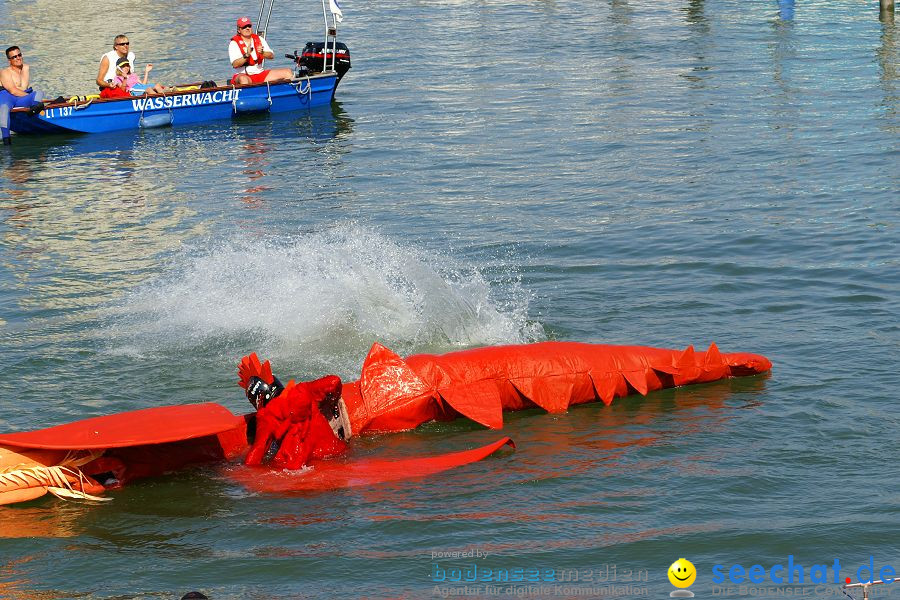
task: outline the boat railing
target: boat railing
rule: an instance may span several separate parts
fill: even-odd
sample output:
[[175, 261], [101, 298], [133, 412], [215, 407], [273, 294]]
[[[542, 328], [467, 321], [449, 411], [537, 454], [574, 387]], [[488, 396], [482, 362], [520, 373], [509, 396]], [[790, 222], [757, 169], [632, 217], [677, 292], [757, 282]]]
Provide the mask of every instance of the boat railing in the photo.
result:
[[[328, 16], [328, 10], [326, 7], [326, 0], [322, 0], [323, 16], [325, 24], [325, 40], [323, 50], [323, 71], [335, 70], [337, 50], [336, 46], [337, 42], [337, 18], [332, 11], [332, 21], [329, 25]], [[328, 68], [328, 61], [329, 39], [332, 43], [331, 52], [332, 60], [331, 69]]]
[[[325, 41], [323, 49], [323, 72], [331, 71], [335, 71], [336, 60], [337, 56], [337, 18], [332, 11], [331, 23], [329, 23], [328, 15], [329, 11], [326, 5], [326, 0], [322, 0], [323, 15], [325, 26]], [[271, 16], [274, 4], [274, 0], [261, 0], [259, 15], [257, 21], [257, 34], [262, 37], [266, 37]], [[331, 43], [331, 67], [330, 70], [328, 64], [329, 46], [329, 40]], [[258, 25], [262, 25], [261, 30]]]
[[897, 580], [893, 579], [889, 581], [878, 580], [867, 582], [845, 584], [841, 589], [846, 590], [856, 588], [862, 588], [863, 596], [863, 600], [869, 600], [870, 596], [870, 587], [877, 585], [883, 585], [891, 584]]
[[[266, 31], [267, 33], [272, 10], [274, 4], [274, 0], [262, 0], [259, 15], [257, 21], [257, 34], [261, 37], [266, 37]], [[263, 25], [263, 16], [265, 12], [265, 21]]]

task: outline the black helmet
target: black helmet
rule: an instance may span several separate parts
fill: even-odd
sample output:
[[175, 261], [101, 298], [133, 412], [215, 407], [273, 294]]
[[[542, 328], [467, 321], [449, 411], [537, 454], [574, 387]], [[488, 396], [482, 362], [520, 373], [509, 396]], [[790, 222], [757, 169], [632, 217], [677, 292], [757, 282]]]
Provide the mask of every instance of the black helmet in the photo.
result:
[[253, 406], [258, 410], [263, 407], [270, 401], [281, 393], [284, 389], [283, 385], [274, 375], [272, 384], [268, 384], [259, 377], [254, 376], [249, 379], [246, 389], [246, 396]]

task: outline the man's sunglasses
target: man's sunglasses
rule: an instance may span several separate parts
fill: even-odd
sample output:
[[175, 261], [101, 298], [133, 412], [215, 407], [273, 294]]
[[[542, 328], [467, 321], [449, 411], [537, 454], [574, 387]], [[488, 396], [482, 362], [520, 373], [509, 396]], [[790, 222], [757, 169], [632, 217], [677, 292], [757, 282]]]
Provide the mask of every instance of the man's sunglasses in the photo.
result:
[[122, 43], [117, 43], [113, 45], [117, 46], [130, 46], [130, 42], [126, 42]]
[[20, 53], [10, 56], [8, 56], [8, 60], [12, 60], [20, 58], [22, 58], [22, 53]]
[[252, 26], [253, 25], [250, 24], [240, 27], [241, 30], [245, 29], [252, 28]]

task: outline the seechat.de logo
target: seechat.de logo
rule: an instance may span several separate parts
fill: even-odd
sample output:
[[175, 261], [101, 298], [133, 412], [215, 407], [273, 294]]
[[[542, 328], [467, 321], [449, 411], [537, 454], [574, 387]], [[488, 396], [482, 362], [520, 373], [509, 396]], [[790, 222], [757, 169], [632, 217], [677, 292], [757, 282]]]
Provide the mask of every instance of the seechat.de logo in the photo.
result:
[[[839, 584], [850, 584], [854, 578], [843, 574], [840, 560], [835, 558], [831, 564], [815, 564], [807, 568], [795, 561], [793, 555], [789, 555], [784, 563], [772, 565], [769, 569], [758, 563], [745, 568], [742, 564], [734, 564], [729, 567], [719, 564], [714, 565], [712, 569], [712, 580], [715, 585], [729, 582], [733, 584], [761, 584], [771, 582], [777, 584], [824, 584], [828, 583]], [[885, 583], [892, 583], [897, 576], [896, 570], [889, 564], [877, 568], [874, 556], [870, 556], [868, 564], [863, 564], [853, 571], [856, 581], [860, 583], [871, 583], [876, 577]]]

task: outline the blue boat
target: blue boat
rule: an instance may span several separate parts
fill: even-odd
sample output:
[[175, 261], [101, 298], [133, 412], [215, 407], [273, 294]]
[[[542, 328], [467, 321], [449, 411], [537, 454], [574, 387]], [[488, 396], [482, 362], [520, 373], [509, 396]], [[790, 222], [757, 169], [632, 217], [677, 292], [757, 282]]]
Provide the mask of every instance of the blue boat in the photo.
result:
[[[10, 129], [18, 134], [95, 133], [200, 123], [253, 113], [277, 113], [307, 109], [332, 103], [338, 83], [350, 67], [350, 57], [346, 45], [336, 41], [336, 21], [329, 25], [326, 13], [326, 42], [308, 42], [302, 53], [285, 56], [294, 60], [296, 67], [293, 79], [245, 85], [217, 85], [213, 82], [177, 86], [164, 94], [122, 98], [77, 97], [48, 103], [39, 114], [31, 114], [27, 108], [13, 109], [10, 114]], [[262, 19], [267, 0], [263, 0], [258, 24]], [[271, 15], [271, 3], [268, 8]]]
[[247, 113], [296, 111], [329, 104], [333, 99], [339, 76], [334, 72], [326, 72], [288, 81], [236, 86], [225, 86], [176, 90], [162, 95], [108, 99], [96, 99], [48, 104], [42, 112], [36, 115], [29, 114], [26, 109], [15, 109], [10, 114], [11, 130], [19, 134], [39, 134], [73, 132], [90, 133], [196, 123], [229, 118]]

